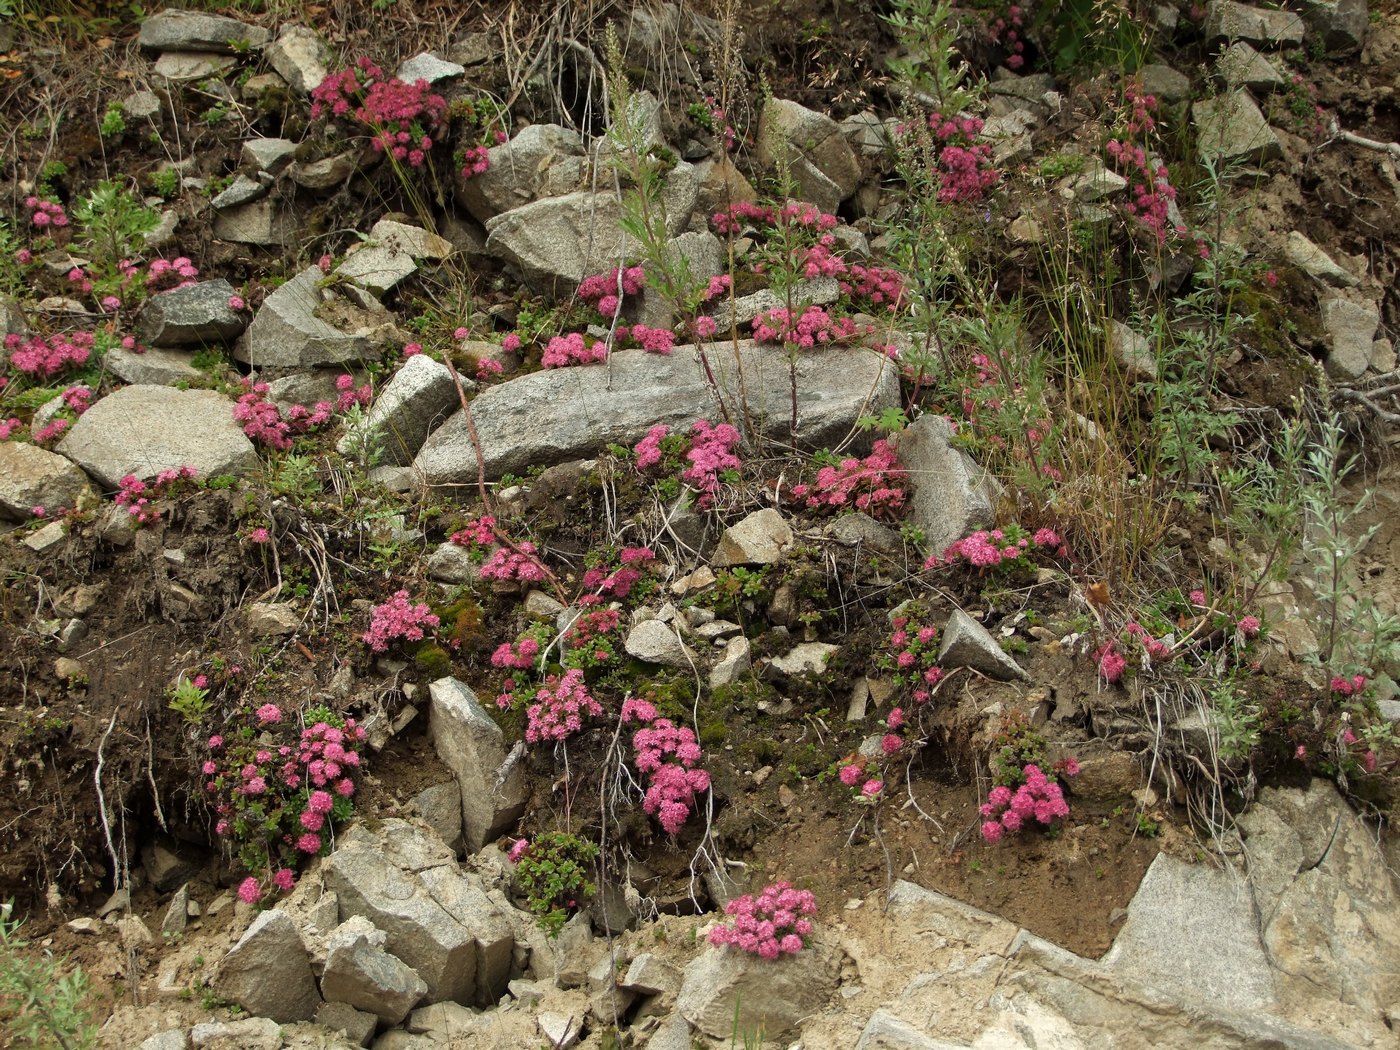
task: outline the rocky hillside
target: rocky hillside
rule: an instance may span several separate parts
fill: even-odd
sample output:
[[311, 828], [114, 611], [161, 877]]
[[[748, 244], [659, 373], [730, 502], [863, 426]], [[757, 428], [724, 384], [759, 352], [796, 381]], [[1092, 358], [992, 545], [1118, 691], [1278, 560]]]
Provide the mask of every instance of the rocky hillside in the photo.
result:
[[1396, 360], [1400, 11], [1355, 0], [1243, 3], [595, 4], [526, 11], [511, 3], [192, 4], [158, 12], [0, 1], [0, 568], [0, 896], [15, 900], [0, 949], [0, 1010], [16, 1047], [650, 1046], [959, 1047], [1380, 1046], [1394, 1043], [1400, 935], [1394, 860], [1400, 536], [1390, 449], [1400, 413]]

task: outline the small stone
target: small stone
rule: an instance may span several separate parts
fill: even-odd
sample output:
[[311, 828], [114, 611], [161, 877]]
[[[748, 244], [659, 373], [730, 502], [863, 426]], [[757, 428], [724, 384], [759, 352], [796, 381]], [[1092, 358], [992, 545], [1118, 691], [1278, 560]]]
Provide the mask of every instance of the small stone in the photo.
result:
[[1269, 60], [1244, 41], [1236, 41], [1221, 54], [1216, 65], [1217, 72], [1230, 88], [1245, 88], [1256, 91], [1271, 91], [1284, 89], [1287, 85], [1285, 78]]
[[215, 77], [233, 68], [236, 63], [234, 57], [203, 52], [181, 52], [167, 51], [160, 55], [154, 65], [154, 71], [157, 75], [176, 82], [182, 82]]
[[959, 609], [955, 609], [943, 630], [938, 659], [939, 664], [947, 668], [968, 667], [998, 681], [1025, 680], [1030, 677], [1009, 655], [1004, 652], [983, 626]]
[[1192, 104], [1192, 118], [1197, 130], [1197, 150], [1202, 159], [1222, 166], [1236, 162], [1263, 163], [1281, 158], [1282, 152], [1279, 140], [1254, 101], [1245, 90], [1237, 89], [1215, 97], [1198, 101]]
[[647, 662], [678, 668], [694, 667], [698, 661], [695, 653], [688, 648], [673, 629], [659, 619], [650, 619], [638, 624], [629, 631], [624, 644], [627, 653]]
[[395, 75], [404, 83], [413, 84], [419, 80], [424, 80], [431, 84], [465, 75], [465, 67], [454, 62], [444, 60], [430, 53], [424, 52], [404, 61], [399, 67]]
[[1285, 247], [1285, 254], [1288, 262], [1320, 281], [1338, 287], [1352, 287], [1359, 283], [1356, 277], [1342, 268], [1322, 249], [1300, 232], [1295, 230], [1289, 233]]
[[291, 603], [274, 603], [254, 602], [244, 607], [244, 615], [247, 626], [252, 635], [259, 638], [280, 637], [293, 634], [300, 628], [303, 617]]
[[789, 677], [806, 674], [820, 674], [824, 672], [831, 657], [840, 649], [839, 645], [816, 642], [804, 642], [797, 645], [785, 655], [773, 658], [768, 664], [772, 669]]
[[793, 541], [793, 531], [779, 512], [771, 508], [765, 508], [750, 514], [739, 522], [725, 530], [712, 563], [724, 567], [738, 565], [764, 565], [776, 563]]
[[733, 684], [749, 671], [751, 666], [751, 649], [749, 641], [745, 636], [739, 635], [728, 640], [722, 657], [711, 670], [709, 677], [709, 684], [712, 689]]
[[375, 1014], [357, 1009], [347, 1003], [337, 1002], [324, 1002], [318, 1009], [314, 1017], [315, 1023], [335, 1031], [343, 1032], [348, 1041], [363, 1048], [369, 1046], [379, 1022], [379, 1018]]
[[243, 144], [239, 162], [244, 166], [275, 175], [290, 164], [297, 148], [296, 144], [290, 140], [281, 138], [256, 138], [247, 140]]
[[50, 552], [62, 544], [67, 539], [67, 523], [62, 521], [54, 521], [38, 530], [27, 535], [22, 541], [25, 546], [36, 553], [42, 554]]
[[83, 917], [69, 921], [65, 927], [74, 933], [84, 935], [96, 935], [102, 932], [103, 926], [97, 919], [90, 917]]
[[1347, 380], [1359, 378], [1370, 366], [1374, 337], [1380, 322], [1378, 308], [1374, 302], [1354, 303], [1338, 298], [1328, 298], [1321, 305], [1322, 324], [1326, 330], [1329, 351], [1325, 360], [1325, 366], [1328, 373], [1336, 378]]
[[180, 935], [185, 930], [189, 915], [189, 889], [187, 884], [180, 887], [172, 897], [168, 905], [162, 921], [161, 932], [163, 937], [174, 937]]
[[329, 72], [325, 62], [325, 50], [316, 33], [309, 28], [295, 25], [285, 25], [280, 33], [277, 40], [269, 45], [265, 52], [266, 60], [294, 91], [308, 95], [325, 79]]

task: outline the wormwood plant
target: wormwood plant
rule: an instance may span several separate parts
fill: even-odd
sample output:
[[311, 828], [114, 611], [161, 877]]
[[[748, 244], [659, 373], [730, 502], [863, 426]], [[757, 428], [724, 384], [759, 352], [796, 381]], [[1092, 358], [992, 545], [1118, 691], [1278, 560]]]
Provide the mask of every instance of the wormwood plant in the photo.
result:
[[1400, 658], [1400, 619], [1382, 612], [1371, 597], [1357, 590], [1356, 560], [1381, 526], [1380, 521], [1358, 532], [1357, 521], [1372, 503], [1375, 491], [1368, 488], [1353, 505], [1345, 506], [1343, 484], [1352, 474], [1358, 461], [1356, 456], [1347, 457], [1344, 452], [1345, 434], [1335, 414], [1322, 421], [1318, 440], [1308, 449], [1305, 458], [1306, 479], [1301, 491], [1307, 540], [1308, 570], [1301, 580], [1315, 598], [1320, 608], [1318, 665], [1325, 667], [1333, 679], [1349, 679], [1359, 673], [1372, 674]]
[[18, 935], [23, 922], [13, 918], [14, 901], [9, 901], [0, 908], [0, 1025], [9, 1040], [5, 1045], [20, 1048], [81, 1050], [96, 1045], [97, 1027], [86, 1004], [89, 990], [88, 979], [79, 967], [68, 971], [64, 959], [27, 950], [30, 945]]

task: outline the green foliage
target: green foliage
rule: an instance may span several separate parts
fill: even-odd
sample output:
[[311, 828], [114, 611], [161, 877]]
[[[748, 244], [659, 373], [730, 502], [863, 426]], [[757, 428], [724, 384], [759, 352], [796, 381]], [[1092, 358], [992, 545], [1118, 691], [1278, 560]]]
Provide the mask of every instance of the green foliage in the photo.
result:
[[595, 892], [595, 887], [589, 878], [590, 867], [600, 854], [597, 846], [572, 834], [551, 831], [534, 838], [517, 864], [514, 883], [524, 897], [528, 909], [537, 916], [538, 925], [551, 936], [557, 936], [570, 914], [579, 908], [584, 898]]
[[966, 108], [973, 96], [963, 88], [968, 68], [955, 48], [956, 24], [951, 21], [954, 5], [948, 0], [892, 0], [890, 14], [882, 16], [903, 46], [903, 55], [889, 60], [888, 65], [894, 75], [930, 97], [946, 112], [958, 112]]
[[271, 480], [271, 487], [274, 494], [300, 500], [307, 500], [321, 494], [322, 488], [318, 461], [313, 457], [304, 455], [292, 454], [282, 458]]
[[180, 187], [181, 179], [180, 171], [173, 167], [166, 167], [153, 172], [149, 176], [149, 180], [152, 190], [158, 195], [167, 200], [176, 195]]
[[0, 1024], [7, 1036], [6, 1046], [42, 1050], [55, 1047], [65, 1050], [85, 1050], [96, 1045], [97, 1026], [86, 1004], [89, 991], [88, 979], [79, 967], [67, 972], [66, 960], [33, 950], [18, 936], [22, 921], [12, 919], [14, 904], [12, 899], [0, 908]]
[[1245, 759], [1260, 742], [1258, 707], [1249, 702], [1233, 682], [1223, 681], [1216, 684], [1209, 692], [1211, 720], [1218, 737], [1220, 755], [1228, 761]]
[[1049, 60], [1057, 72], [1085, 66], [1095, 69], [1116, 69], [1128, 74], [1135, 73], [1147, 60], [1150, 50], [1143, 28], [1127, 4], [1107, 2], [1103, 0], [1065, 0], [1061, 2], [1044, 4], [1033, 24], [1033, 31], [1045, 41]]
[[1305, 455], [1305, 480], [1302, 490], [1308, 567], [1301, 579], [1319, 605], [1317, 662], [1333, 676], [1350, 677], [1358, 673], [1373, 675], [1378, 671], [1393, 668], [1400, 659], [1400, 619], [1381, 611], [1370, 596], [1359, 590], [1357, 558], [1381, 527], [1381, 521], [1359, 531], [1355, 523], [1373, 502], [1374, 490], [1368, 489], [1350, 506], [1343, 485], [1356, 467], [1356, 456], [1345, 456], [1345, 435], [1335, 414], [1322, 422], [1320, 438]]
[[145, 207], [136, 195], [112, 181], [103, 180], [71, 211], [80, 232], [80, 239], [91, 260], [90, 270], [94, 285], [94, 297], [98, 298], [119, 290], [122, 284], [119, 262], [141, 256], [145, 249], [144, 235], [156, 227], [160, 218], [155, 211]]
[[1024, 781], [1024, 766], [1031, 763], [1044, 766], [1046, 741], [1043, 735], [1033, 729], [1024, 715], [1014, 711], [1004, 717], [1002, 725], [992, 743], [992, 751], [989, 762], [993, 783], [1015, 789]]
[[118, 137], [124, 133], [127, 127], [123, 108], [119, 102], [114, 100], [107, 105], [99, 126], [100, 135], [105, 138], [113, 138]]
[[190, 680], [182, 678], [174, 688], [167, 693], [170, 697], [169, 708], [182, 716], [187, 725], [197, 726], [203, 722], [210, 708], [207, 689], [194, 686]]

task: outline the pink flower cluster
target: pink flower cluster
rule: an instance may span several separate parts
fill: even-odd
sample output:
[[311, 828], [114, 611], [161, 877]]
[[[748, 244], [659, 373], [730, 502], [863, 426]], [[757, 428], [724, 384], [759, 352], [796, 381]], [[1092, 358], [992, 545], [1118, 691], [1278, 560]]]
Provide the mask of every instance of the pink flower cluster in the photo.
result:
[[793, 486], [792, 493], [796, 498], [805, 500], [807, 507], [816, 510], [839, 510], [853, 507], [874, 517], [895, 518], [903, 505], [906, 495], [906, 472], [899, 464], [893, 447], [885, 439], [875, 441], [871, 453], [863, 459], [848, 457], [835, 466], [824, 466], [818, 472], [813, 485], [799, 484]]
[[996, 18], [989, 26], [993, 41], [1001, 45], [1008, 53], [1004, 63], [1007, 68], [1014, 71], [1021, 69], [1024, 65], [1023, 12], [1019, 5], [1013, 4], [1007, 8], [1004, 16]]
[[1014, 524], [1006, 529], [980, 530], [946, 547], [941, 555], [931, 555], [924, 563], [925, 570], [962, 562], [978, 568], [996, 567], [1008, 564], [1024, 564], [1024, 558], [1037, 549], [1051, 552], [1056, 557], [1068, 557], [1068, 551], [1058, 533], [1048, 528], [1041, 528], [1028, 537]]
[[[942, 680], [944, 672], [937, 664], [938, 630], [931, 625], [913, 624], [908, 617], [900, 616], [891, 621], [893, 629], [887, 642], [888, 653], [882, 658], [882, 664], [895, 670], [894, 678], [896, 685], [912, 687], [912, 699], [919, 704], [925, 703], [931, 698], [930, 690]], [[904, 723], [904, 714], [900, 708], [893, 708], [886, 722], [891, 729], [898, 729]]]
[[[880, 800], [885, 786], [881, 779], [867, 776], [864, 759], [842, 765], [837, 776], [842, 783], [853, 789], [855, 801], [865, 804], [872, 804]], [[882, 750], [888, 755], [898, 750], [902, 743], [899, 737], [892, 734], [885, 740], [893, 740], [893, 747], [886, 748], [882, 739]]]
[[629, 698], [623, 702], [621, 721], [644, 723], [633, 735], [634, 761], [637, 769], [649, 778], [643, 805], [644, 812], [654, 816], [668, 834], [676, 835], [690, 816], [697, 793], [710, 789], [710, 776], [705, 770], [697, 768], [704, 755], [691, 728], [675, 725], [669, 718], [659, 717], [655, 707], [645, 700]]
[[180, 482], [192, 480], [198, 475], [194, 468], [186, 465], [178, 468], [171, 468], [160, 471], [149, 484], [130, 473], [120, 479], [118, 492], [115, 497], [115, 504], [125, 507], [138, 526], [147, 524], [159, 519], [161, 511], [152, 506], [152, 501], [171, 495]]
[[646, 352], [669, 356], [674, 347], [675, 339], [674, 333], [667, 329], [651, 327], [639, 323], [630, 326], [622, 325], [617, 328], [616, 336], [619, 341], [630, 341]]
[[51, 226], [61, 228], [69, 225], [69, 218], [62, 204], [41, 199], [32, 195], [25, 198], [24, 204], [29, 213], [29, 220], [32, 226], [43, 229]]
[[1093, 658], [1096, 662], [1099, 676], [1111, 685], [1120, 681], [1126, 670], [1127, 664], [1126, 659], [1119, 650], [1117, 643], [1111, 639], [1102, 644], [1094, 651]]
[[774, 961], [784, 954], [794, 956], [802, 950], [812, 932], [812, 923], [807, 917], [817, 912], [815, 897], [810, 891], [794, 889], [788, 882], [780, 881], [766, 886], [758, 896], [745, 895], [729, 902], [724, 909], [733, 919], [733, 926], [717, 926], [709, 932], [709, 942], [716, 947], [730, 945], [741, 951]]
[[566, 662], [575, 666], [594, 667], [607, 664], [613, 658], [615, 639], [608, 637], [618, 630], [621, 620], [620, 614], [616, 609], [604, 608], [590, 610], [579, 615], [564, 633], [564, 642], [566, 653]]
[[1109, 639], [1096, 648], [1092, 656], [1096, 662], [1099, 676], [1111, 684], [1119, 682], [1126, 671], [1128, 663], [1122, 647], [1141, 650], [1144, 666], [1149, 666], [1153, 662], [1164, 662], [1171, 659], [1173, 654], [1170, 646], [1154, 637], [1145, 627], [1133, 620], [1123, 627], [1123, 636], [1119, 639]]
[[[544, 741], [560, 742], [581, 731], [584, 716], [596, 717], [602, 714], [602, 707], [591, 694], [580, 669], [570, 669], [561, 676], [550, 675], [535, 695], [535, 702], [526, 708], [527, 722], [525, 738], [528, 743]], [[511, 699], [504, 706], [509, 706], [513, 699], [509, 694], [504, 694]]]
[[786, 307], [776, 307], [753, 318], [753, 336], [759, 343], [782, 343], [800, 347], [811, 347], [827, 343], [835, 343], [855, 336], [855, 322], [848, 318], [835, 319], [821, 307], [808, 307], [794, 320]]
[[353, 116], [370, 131], [372, 147], [414, 167], [422, 167], [435, 143], [434, 137], [446, 114], [447, 105], [443, 96], [432, 93], [428, 81], [420, 79], [411, 84], [394, 77], [384, 78], [381, 68], [362, 55], [352, 67], [330, 75], [312, 92], [312, 117], [316, 118], [328, 111], [332, 117], [344, 116], [354, 104]]
[[1349, 678], [1335, 675], [1329, 682], [1329, 688], [1332, 693], [1341, 696], [1351, 696], [1363, 693], [1369, 680], [1363, 675], [1357, 674]]
[[607, 347], [605, 342], [601, 340], [586, 342], [583, 333], [576, 332], [563, 336], [558, 336], [551, 338], [541, 358], [541, 367], [546, 368], [555, 368], [604, 362], [607, 357]]
[[32, 335], [26, 338], [14, 333], [6, 335], [3, 342], [6, 350], [10, 351], [10, 365], [18, 372], [38, 378], [49, 378], [69, 369], [83, 366], [89, 361], [95, 344], [95, 337], [93, 332], [78, 331], [68, 335], [56, 334], [48, 336]]
[[285, 451], [291, 448], [295, 436], [307, 433], [329, 422], [333, 415], [346, 413], [354, 406], [368, 406], [372, 396], [372, 388], [368, 383], [355, 389], [353, 376], [344, 373], [335, 381], [339, 392], [335, 402], [319, 401], [312, 408], [299, 404], [292, 405], [285, 417], [276, 404], [265, 399], [269, 388], [268, 383], [252, 381], [250, 376], [240, 381], [246, 391], [235, 405], [233, 415], [248, 437], [270, 448]]
[[928, 126], [938, 144], [936, 165], [939, 177], [938, 200], [942, 202], [961, 202], [974, 203], [981, 200], [987, 191], [1000, 181], [1001, 173], [992, 166], [992, 150], [989, 144], [974, 141], [984, 128], [981, 118], [960, 116], [947, 117], [936, 111], [928, 115]]
[[529, 633], [518, 638], [515, 643], [505, 642], [498, 646], [490, 658], [491, 665], [500, 668], [509, 668], [525, 670], [532, 668], [541, 648], [539, 640]]
[[432, 612], [427, 604], [410, 602], [407, 590], [399, 590], [386, 602], [372, 608], [370, 628], [360, 637], [376, 653], [386, 652], [394, 640], [419, 641], [425, 637], [425, 630], [440, 626], [440, 618]]
[[1128, 178], [1131, 201], [1124, 206], [1126, 212], [1136, 217], [1152, 232], [1159, 243], [1165, 242], [1169, 232], [1182, 236], [1187, 232], [1184, 226], [1171, 227], [1169, 216], [1171, 204], [1177, 198], [1177, 191], [1171, 184], [1168, 170], [1164, 164], [1151, 162], [1145, 147], [1134, 141], [1139, 138], [1144, 142], [1155, 135], [1156, 126], [1153, 114], [1158, 106], [1154, 95], [1142, 93], [1130, 84], [1125, 88], [1124, 103], [1127, 110], [1123, 120], [1122, 137], [1110, 139], [1104, 147], [1114, 165]]
[[726, 211], [713, 213], [711, 221], [720, 235], [740, 233], [745, 223], [751, 223], [757, 226], [785, 226], [820, 231], [830, 230], [840, 223], [835, 215], [823, 212], [814, 205], [806, 202], [791, 201], [776, 210], [771, 207], [745, 202], [733, 202]]
[[[209, 737], [210, 756], [202, 765], [206, 790], [215, 801], [216, 834], [233, 842], [244, 865], [253, 872], [239, 887], [240, 900], [256, 904], [268, 890], [287, 893], [295, 886], [294, 868], [302, 856], [319, 854], [329, 841], [329, 823], [350, 817], [355, 771], [362, 765], [358, 746], [367, 736], [354, 719], [317, 720], [294, 737], [283, 735], [281, 711], [269, 703], [255, 712], [242, 711], [249, 724], [237, 733]], [[266, 717], [268, 707], [278, 714], [275, 719]]]
[[582, 578], [582, 589], [587, 592], [580, 600], [581, 605], [595, 603], [603, 597], [626, 598], [655, 558], [654, 551], [649, 547], [629, 547], [623, 548], [618, 556], [616, 568], [611, 561], [606, 561], [587, 570]]
[[646, 282], [646, 273], [642, 266], [615, 267], [607, 273], [588, 276], [579, 284], [577, 291], [579, 297], [593, 306], [604, 317], [610, 319], [616, 316], [621, 307], [623, 297], [639, 295]]
[[[156, 259], [149, 263], [145, 277], [145, 282], [149, 291], [162, 291], [186, 287], [195, 283], [200, 271], [196, 268], [188, 257], [180, 256], [173, 260]], [[123, 260], [122, 273], [128, 278], [136, 276], [139, 268], [129, 260]]]
[[12, 417], [6, 420], [0, 420], [0, 441], [7, 441], [16, 433], [22, 431], [24, 427], [23, 421], [16, 417]]
[[[742, 441], [737, 429], [727, 424], [714, 425], [701, 418], [692, 424], [685, 456], [690, 465], [681, 472], [681, 479], [701, 494], [699, 502], [702, 507], [708, 507], [719, 489], [719, 474], [722, 470], [738, 470], [742, 463], [732, 450]], [[672, 434], [668, 425], [658, 423], [634, 448], [638, 470], [645, 471], [662, 463], [664, 454], [662, 443]]]
[[758, 314], [752, 322], [754, 339], [761, 343], [778, 343], [803, 348], [838, 342], [852, 338], [858, 333], [855, 323], [848, 317], [832, 318], [822, 306], [810, 305], [794, 319], [786, 307], [780, 307]]
[[521, 541], [515, 551], [503, 545], [496, 548], [480, 569], [481, 578], [503, 582], [540, 582], [547, 578], [547, 573], [537, 557], [537, 548], [530, 541]]
[[[1048, 777], [1035, 763], [1028, 763], [1022, 770], [1023, 781], [1014, 792], [1007, 785], [998, 785], [989, 793], [988, 800], [980, 809], [982, 816], [988, 818], [981, 826], [981, 833], [985, 841], [992, 844], [998, 843], [1006, 832], [1016, 833], [1034, 822], [1048, 827], [1057, 819], [1068, 816], [1070, 811], [1059, 783]], [[1077, 762], [1072, 767], [1066, 762], [1065, 771], [1068, 776], [1071, 768], [1077, 772]]]
[[735, 129], [728, 119], [726, 112], [713, 96], [707, 95], [704, 99], [704, 107], [710, 123], [710, 130], [720, 134], [722, 139], [722, 148], [727, 153], [733, 151], [737, 145], [738, 137]]
[[465, 522], [462, 529], [453, 533], [450, 537], [450, 542], [456, 545], [466, 547], [488, 547], [496, 542], [495, 530], [496, 520], [494, 516], [485, 515]]

